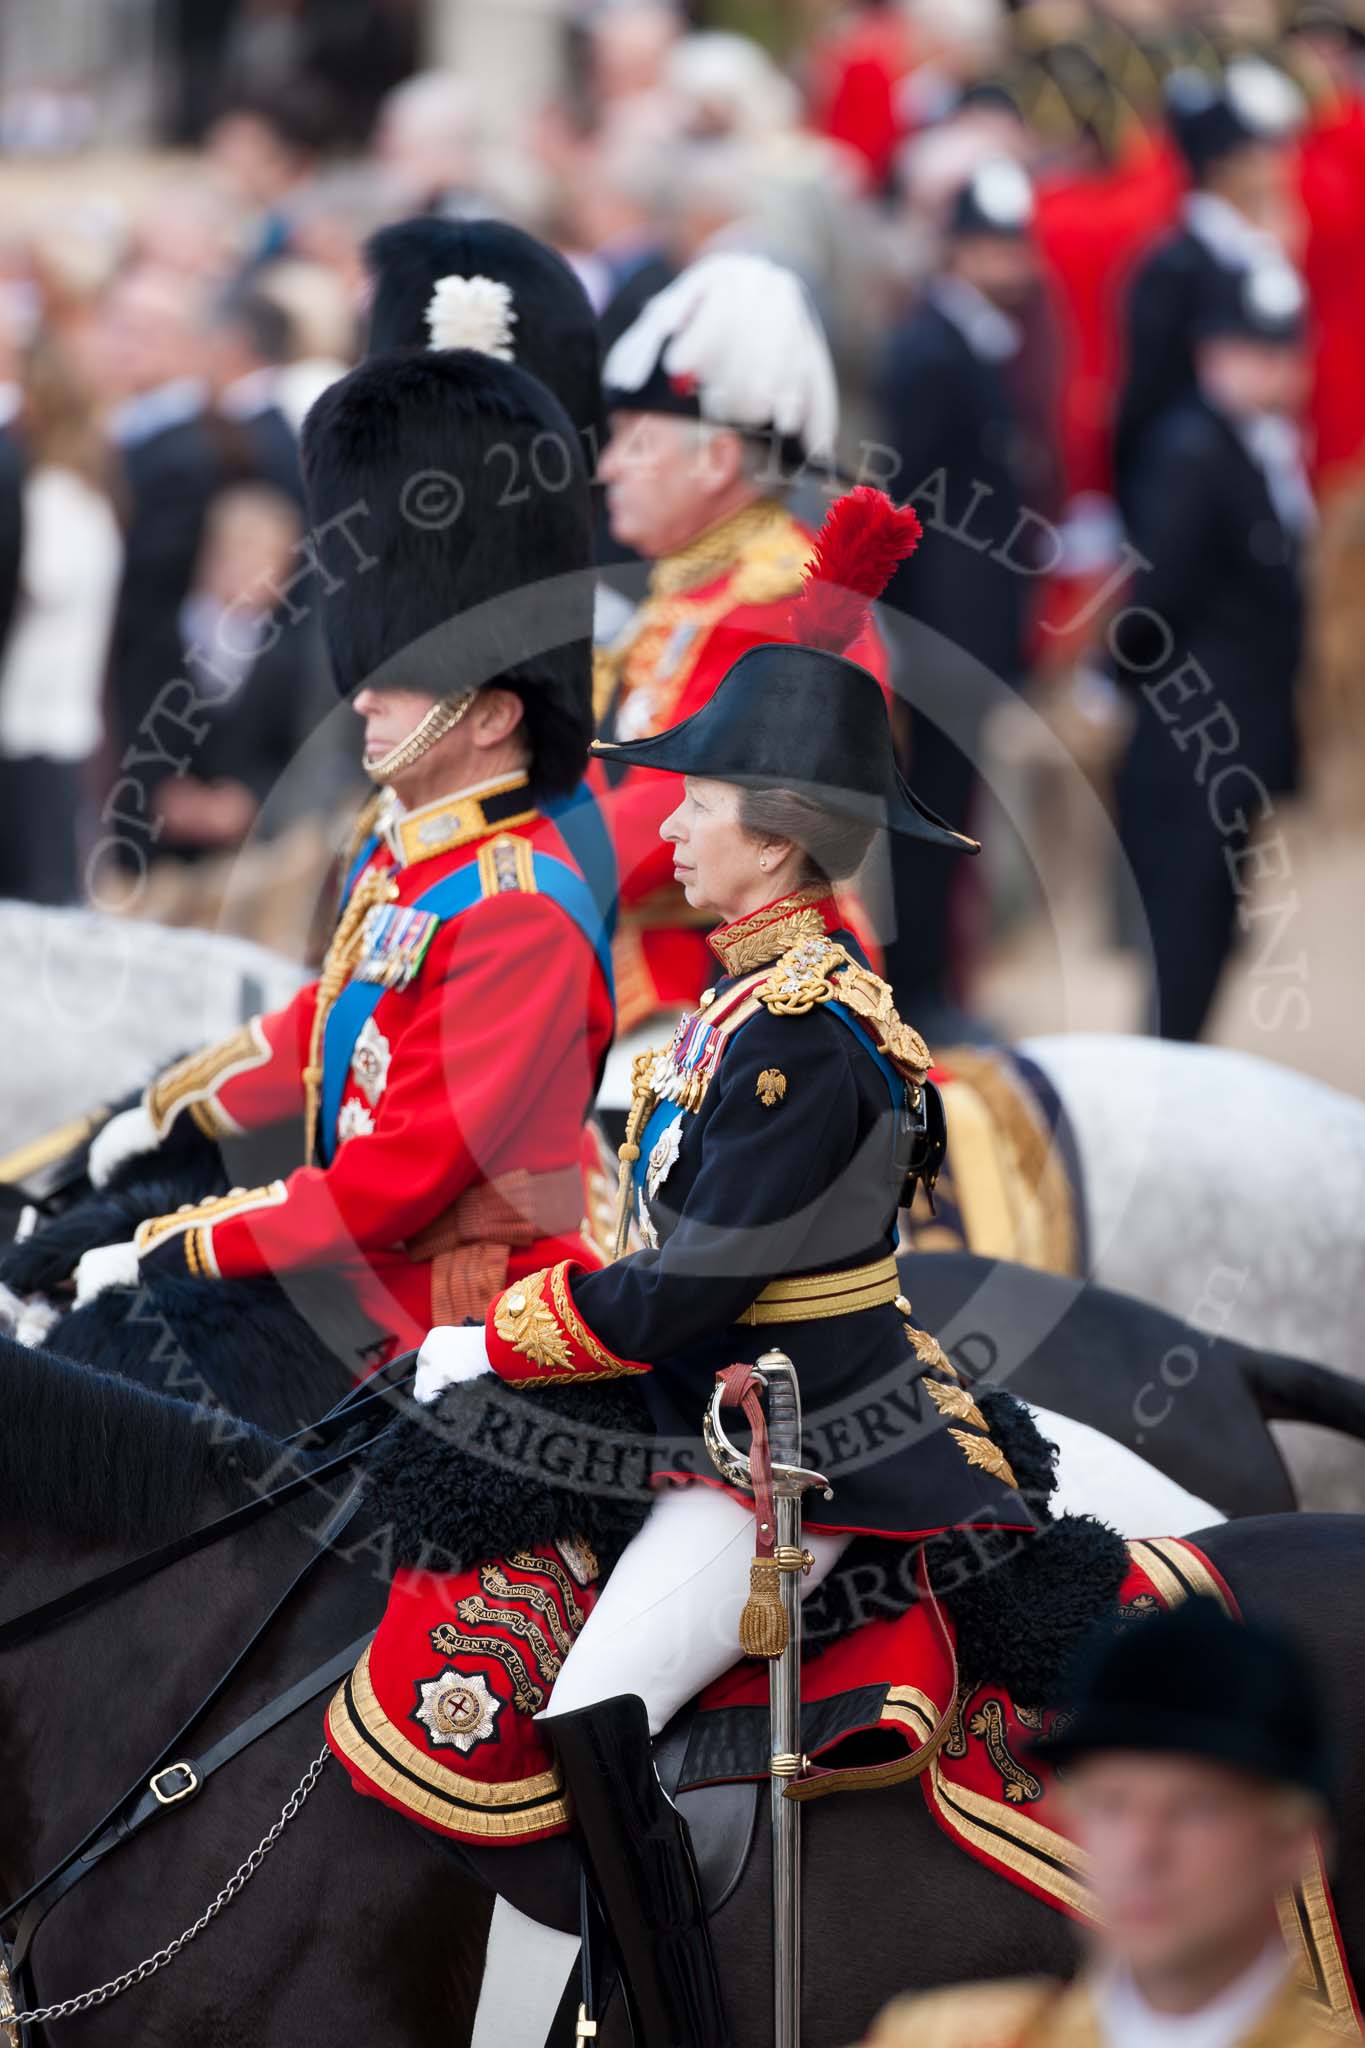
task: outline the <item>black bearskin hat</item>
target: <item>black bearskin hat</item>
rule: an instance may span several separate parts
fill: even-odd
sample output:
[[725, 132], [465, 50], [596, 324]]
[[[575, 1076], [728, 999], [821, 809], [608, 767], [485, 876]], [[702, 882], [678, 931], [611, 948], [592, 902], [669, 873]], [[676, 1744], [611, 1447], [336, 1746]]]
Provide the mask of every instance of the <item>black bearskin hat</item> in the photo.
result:
[[[605, 427], [597, 318], [581, 282], [564, 259], [521, 229], [502, 221], [486, 219], [463, 221], [419, 216], [384, 228], [370, 239], [365, 253], [373, 282], [367, 349], [372, 354], [399, 349], [488, 345], [481, 329], [486, 310], [500, 327], [503, 356], [531, 372], [556, 395], [582, 438], [590, 476], [594, 470]], [[451, 278], [477, 285], [484, 280], [506, 294], [501, 309], [487, 293], [482, 306], [472, 293], [466, 306], [453, 306], [454, 330], [445, 341], [432, 333], [431, 318], [441, 319], [439, 286]], [[475, 323], [471, 332], [460, 333], [461, 316]]]
[[1091, 1753], [1112, 1751], [1203, 1757], [1331, 1800], [1335, 1779], [1332, 1744], [1317, 1676], [1295, 1643], [1270, 1628], [1232, 1620], [1215, 1600], [1200, 1596], [1124, 1630], [1116, 1639], [1104, 1629], [1091, 1638], [1078, 1657], [1061, 1702], [1070, 1711], [1051, 1734], [1034, 1744], [1035, 1755], [1063, 1766]]
[[337, 688], [348, 697], [363, 687], [410, 689], [447, 699], [495, 682], [522, 695], [533, 756], [532, 781], [546, 793], [568, 790], [582, 777], [591, 730], [592, 551], [588, 485], [576, 435], [560, 405], [539, 381], [514, 365], [468, 349], [389, 354], [369, 360], [325, 390], [304, 421], [302, 452], [324, 630]]

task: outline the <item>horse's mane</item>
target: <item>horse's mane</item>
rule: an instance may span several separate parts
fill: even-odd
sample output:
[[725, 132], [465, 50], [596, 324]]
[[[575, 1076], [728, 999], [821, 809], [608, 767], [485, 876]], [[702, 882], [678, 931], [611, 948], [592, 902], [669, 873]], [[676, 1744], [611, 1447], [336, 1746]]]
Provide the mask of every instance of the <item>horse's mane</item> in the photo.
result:
[[278, 1459], [278, 1443], [248, 1423], [0, 1337], [0, 1511], [8, 1521], [38, 1521], [72, 1536], [110, 1543], [150, 1540], [183, 1532], [210, 1518], [207, 1495], [234, 1502], [246, 1495], [248, 1481]]

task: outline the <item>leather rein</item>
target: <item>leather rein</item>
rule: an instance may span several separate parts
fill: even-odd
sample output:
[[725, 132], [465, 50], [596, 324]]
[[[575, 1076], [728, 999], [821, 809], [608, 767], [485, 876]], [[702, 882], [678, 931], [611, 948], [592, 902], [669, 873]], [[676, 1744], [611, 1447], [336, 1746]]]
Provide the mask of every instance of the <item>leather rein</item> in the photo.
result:
[[[311, 1552], [238, 1651], [148, 1767], [80, 1841], [29, 1888], [0, 1910], [0, 1959], [8, 1969], [14, 2011], [24, 2010], [33, 1937], [51, 1909], [111, 1851], [170, 1809], [188, 1802], [217, 1770], [337, 1682], [354, 1666], [372, 1632], [367, 1632], [279, 1694], [198, 1756], [187, 1755], [192, 1736], [292, 1599], [335, 1546], [361, 1506], [365, 1483], [357, 1478], [317, 1534]], [[328, 1476], [352, 1468], [381, 1432], [374, 1429], [362, 1441], [202, 1526], [91, 1578], [0, 1625], [0, 1651], [27, 1643], [71, 1616], [104, 1604], [125, 1590], [226, 1539], [302, 1495]], [[282, 1440], [283, 1444], [322, 1448], [371, 1418], [387, 1426], [393, 1398], [414, 1376], [416, 1353], [408, 1351], [343, 1396], [317, 1423]], [[0, 1999], [0, 2039], [24, 2040], [28, 2033], [9, 2018]], [[18, 1921], [12, 1950], [2, 1937], [5, 1925]]]

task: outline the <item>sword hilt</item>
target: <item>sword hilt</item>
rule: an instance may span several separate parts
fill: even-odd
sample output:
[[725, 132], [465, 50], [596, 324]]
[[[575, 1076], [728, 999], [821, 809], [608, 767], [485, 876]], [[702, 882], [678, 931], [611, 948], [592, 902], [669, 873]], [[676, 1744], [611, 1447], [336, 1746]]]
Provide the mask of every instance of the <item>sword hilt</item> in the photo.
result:
[[773, 1467], [795, 1468], [799, 1465], [801, 1454], [801, 1418], [799, 1394], [794, 1365], [786, 1354], [776, 1349], [763, 1354], [755, 1363], [755, 1370], [764, 1381], [768, 1435]]

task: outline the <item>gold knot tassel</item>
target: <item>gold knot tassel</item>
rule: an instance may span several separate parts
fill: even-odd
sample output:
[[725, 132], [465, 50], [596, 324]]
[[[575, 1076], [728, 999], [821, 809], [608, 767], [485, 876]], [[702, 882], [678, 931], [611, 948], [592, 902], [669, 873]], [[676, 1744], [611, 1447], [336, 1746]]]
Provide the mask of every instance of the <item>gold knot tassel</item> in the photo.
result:
[[788, 1639], [787, 1619], [780, 1588], [780, 1567], [775, 1557], [757, 1556], [752, 1560], [750, 1591], [740, 1618], [739, 1635], [741, 1649], [744, 1655], [773, 1660], [781, 1656], [787, 1647]]

